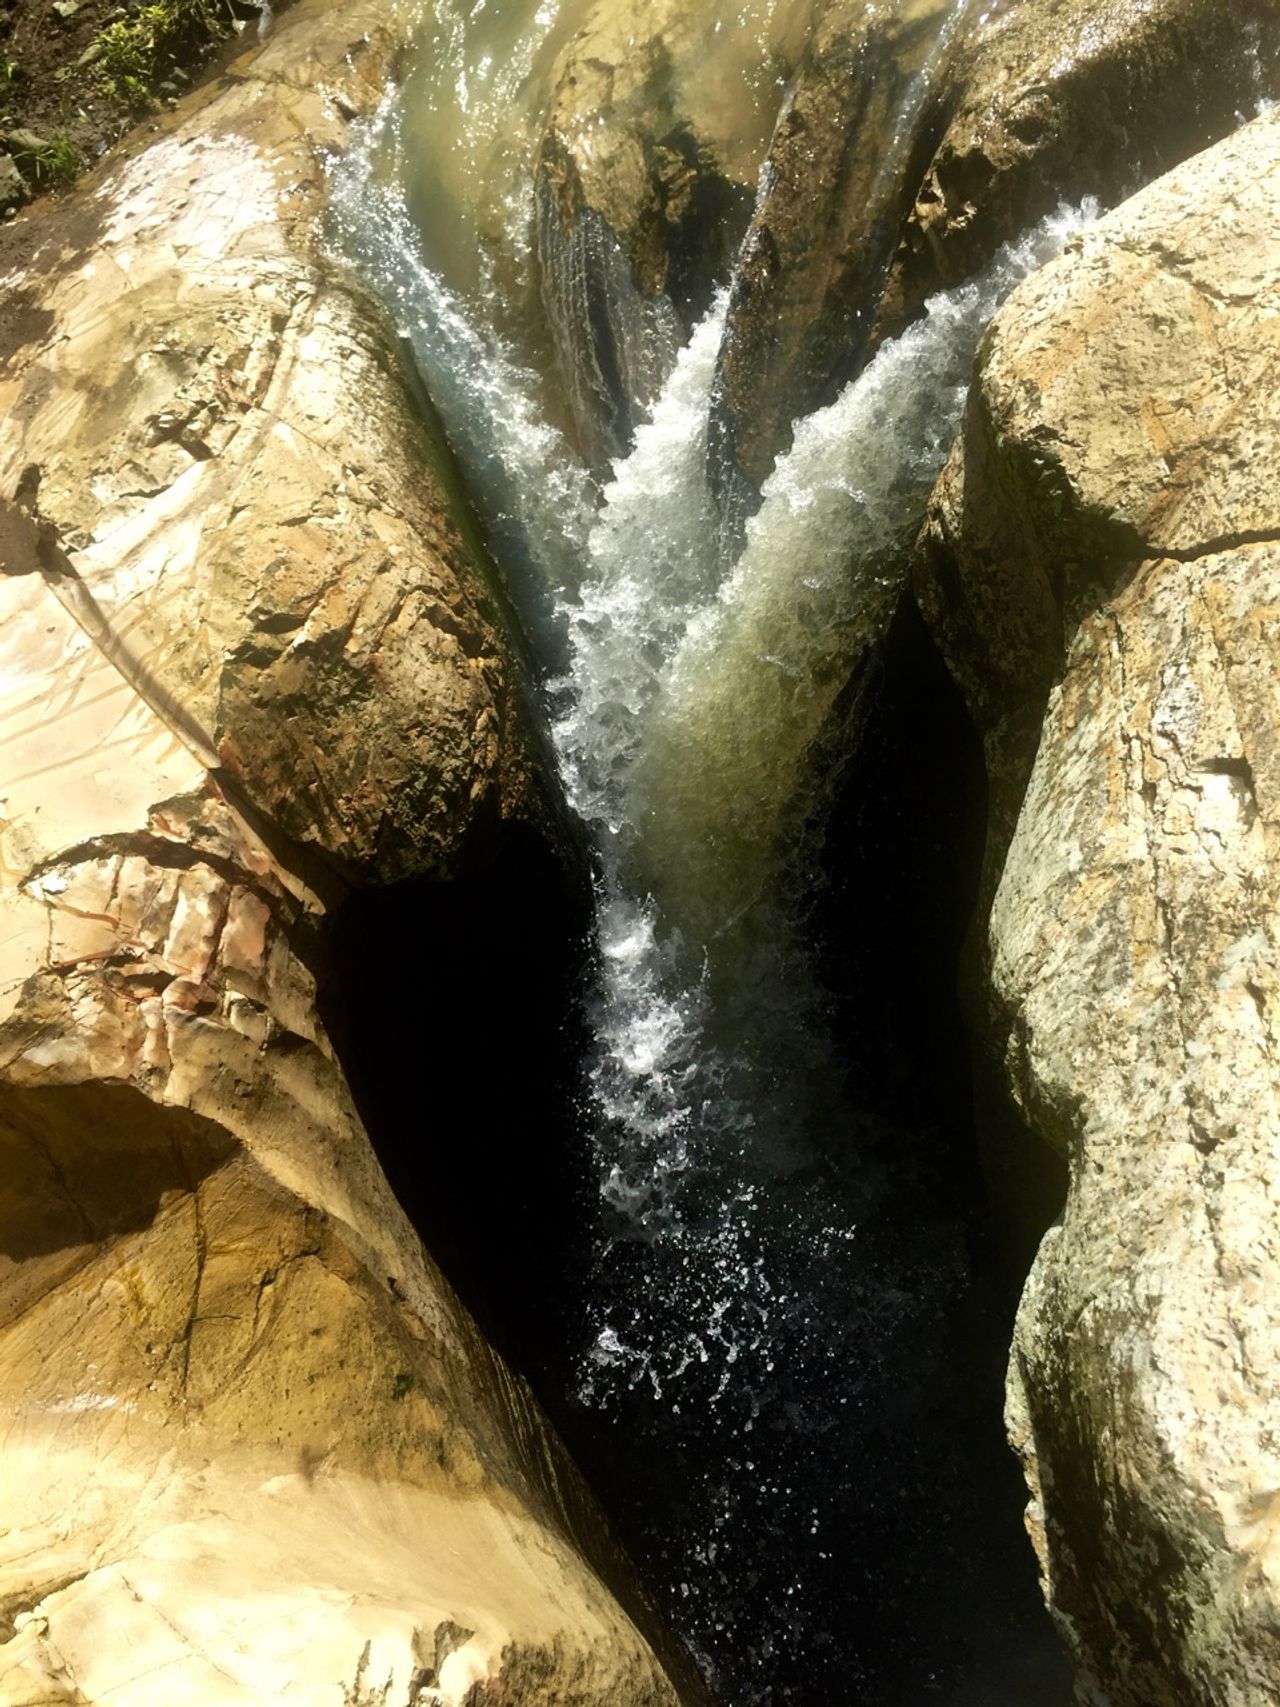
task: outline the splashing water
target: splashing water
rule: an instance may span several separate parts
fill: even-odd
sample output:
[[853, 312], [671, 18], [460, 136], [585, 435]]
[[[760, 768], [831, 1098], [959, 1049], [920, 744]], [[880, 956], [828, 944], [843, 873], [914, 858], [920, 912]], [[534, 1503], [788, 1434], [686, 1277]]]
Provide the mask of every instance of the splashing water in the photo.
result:
[[[408, 339], [477, 501], [490, 539], [556, 672], [548, 684], [556, 749], [569, 801], [591, 829], [598, 855], [595, 982], [588, 1001], [594, 1044], [584, 1072], [600, 1198], [591, 1327], [578, 1381], [580, 1402], [619, 1419], [644, 1466], [644, 1497], [672, 1513], [649, 1556], [674, 1591], [676, 1617], [714, 1675], [731, 1675], [737, 1702], [771, 1700], [766, 1674], [781, 1648], [828, 1644], [841, 1586], [814, 1587], [835, 1556], [827, 1531], [850, 1519], [843, 1485], [870, 1362], [912, 1283], [907, 1269], [870, 1277], [858, 1253], [860, 1219], [874, 1212], [878, 1180], [856, 1162], [863, 1117], [846, 1106], [803, 931], [810, 851], [803, 828], [819, 787], [824, 742], [856, 664], [883, 633], [901, 592], [903, 551], [958, 424], [977, 340], [1002, 297], [1095, 209], [1060, 210], [968, 284], [931, 300], [923, 319], [883, 350], [833, 404], [797, 424], [792, 448], [770, 476], [738, 561], [724, 574], [707, 471], [707, 415], [726, 311], [723, 291], [673, 361], [628, 453], [598, 488], [545, 411], [545, 377], [515, 353], [486, 309], [486, 285], [466, 295], [444, 284], [402, 192], [377, 163], [404, 146], [393, 100], [331, 177], [334, 243], [374, 285]], [[505, 182], [509, 209], [528, 186], [516, 173]], [[936, 1277], [962, 1258], [938, 1251]], [[847, 1169], [820, 1159], [835, 1150], [850, 1156]]]
[[368, 136], [330, 175], [331, 239], [340, 252], [354, 259], [389, 311], [400, 334], [409, 341], [416, 362], [476, 496], [493, 554], [503, 565], [535, 638], [554, 653], [559, 643], [554, 607], [575, 583], [595, 502], [594, 483], [539, 408], [537, 379], [492, 329], [475, 325], [461, 300], [421, 258], [422, 237], [395, 185], [379, 182], [375, 161], [401, 129], [397, 106], [388, 98], [371, 125]]

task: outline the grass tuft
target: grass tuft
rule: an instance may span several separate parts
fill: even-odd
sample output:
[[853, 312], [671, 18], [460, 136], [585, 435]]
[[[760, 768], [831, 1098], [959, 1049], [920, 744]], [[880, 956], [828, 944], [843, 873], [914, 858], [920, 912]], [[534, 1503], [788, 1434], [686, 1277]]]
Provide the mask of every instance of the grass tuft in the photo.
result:
[[35, 182], [43, 189], [68, 185], [75, 180], [84, 169], [86, 162], [80, 150], [64, 129], [54, 133], [47, 146], [31, 156]]

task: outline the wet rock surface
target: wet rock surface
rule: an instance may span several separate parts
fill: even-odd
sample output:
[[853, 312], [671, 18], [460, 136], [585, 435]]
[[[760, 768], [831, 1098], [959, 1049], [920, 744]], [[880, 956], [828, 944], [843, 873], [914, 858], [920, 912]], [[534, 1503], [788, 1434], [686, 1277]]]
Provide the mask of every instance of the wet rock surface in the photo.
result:
[[594, 7], [560, 54], [537, 160], [538, 248], [544, 302], [581, 440], [588, 457], [598, 464], [627, 450], [637, 403], [651, 400], [683, 335], [708, 306], [714, 287], [727, 276], [751, 210], [758, 158], [772, 126], [781, 89], [802, 48], [808, 5], [776, 9], [760, 4], [687, 6], [612, 2]]
[[1091, 0], [1083, 5], [1051, 0], [1006, 0], [983, 10], [981, 25], [961, 31], [957, 50], [937, 94], [946, 127], [922, 176], [882, 308], [883, 330], [892, 329], [934, 290], [970, 275], [997, 247], [1063, 198], [1074, 201], [1089, 193], [1109, 205], [1191, 154], [1229, 133], [1266, 98], [1275, 96], [1280, 17], [1270, 0], [1223, 7], [1210, 0]]
[[[149, 146], [135, 145], [76, 197], [9, 234], [14, 263], [0, 255], [9, 303], [0, 389], [0, 495], [37, 525], [45, 557], [76, 582], [147, 698], [179, 705], [206, 752], [285, 831], [364, 879], [447, 873], [479, 824], [529, 811], [535, 787], [516, 664], [499, 628], [496, 599], [442, 454], [413, 412], [382, 320], [320, 256], [310, 227], [324, 194], [320, 150], [341, 145], [345, 122], [315, 94], [316, 63], [290, 46], [298, 30], [289, 24], [236, 76], [204, 93]], [[379, 93], [386, 59], [356, 31], [344, 66], [349, 110]]]
[[987, 741], [993, 793], [985, 964], [990, 988], [986, 1039], [1030, 1131], [1066, 1155], [1071, 1176], [1065, 1212], [1044, 1239], [1022, 1302], [1010, 1373], [1008, 1418], [1033, 1491], [1028, 1515], [1049, 1602], [1082, 1661], [1086, 1697], [1122, 1707], [1271, 1700], [1279, 1665], [1275, 1546], [1267, 1514], [1278, 1471], [1271, 1425], [1280, 1346], [1278, 1297], [1274, 863], [1270, 786], [1276, 746], [1277, 443], [1272, 398], [1280, 272], [1272, 219], [1280, 192], [1280, 122], [1262, 118], [1126, 203], [1010, 298], [985, 346], [963, 443], [936, 495], [919, 595]]
[[[790, 441], [794, 418], [832, 399], [878, 345], [914, 317], [930, 294], [978, 274], [997, 251], [1060, 203], [1092, 195], [1106, 205], [1230, 131], [1275, 92], [1280, 17], [1268, 0], [1225, 8], [1205, 0], [1100, 0], [1068, 5], [1059, 0], [1009, 0], [987, 7], [945, 7], [919, 3], [826, 7], [814, 27], [790, 98], [780, 117], [735, 287], [713, 434], [723, 503], [732, 513], [754, 509], [759, 486]], [[913, 96], [912, 76], [927, 57], [931, 75]]]
[[542, 836], [513, 660], [439, 454], [412, 417], [385, 326], [315, 249], [323, 151], [379, 92], [398, 25], [393, 7], [332, 8], [303, 2], [269, 44], [62, 204], [4, 234], [0, 467], [0, 1151], [0, 1415], [6, 1463], [0, 1548], [0, 1694], [7, 1704], [310, 1701], [674, 1702], [677, 1692], [606, 1577], [646, 1621], [578, 1480], [528, 1392], [482, 1340], [390, 1194], [316, 1009], [328, 914], [357, 882], [462, 870], [505, 812]]
[[722, 502], [732, 508], [736, 484], [758, 491], [780, 451], [788, 448], [792, 421], [833, 398], [863, 362], [873, 315], [936, 121], [932, 91], [922, 78], [914, 100], [912, 87], [935, 48], [945, 57], [947, 42], [938, 43], [952, 6], [937, 0], [894, 0], [876, 5], [836, 3], [821, 10], [774, 132], [759, 196], [734, 277], [712, 429], [713, 464], [723, 485]]
[[[0, 1403], [14, 1469], [0, 1534], [0, 1695], [18, 1706], [192, 1698], [641, 1704], [675, 1701], [644, 1612], [541, 1415], [427, 1259], [378, 1167], [319, 1010], [365, 1050], [360, 1106], [392, 1124], [433, 1059], [464, 1082], [463, 1114], [427, 1107], [397, 1147], [405, 1194], [515, 1342], [549, 1328], [542, 1216], [582, 1263], [581, 1197], [542, 1161], [522, 1097], [569, 1101], [552, 1015], [521, 1010], [576, 977], [581, 891], [545, 903], [561, 853], [513, 641], [442, 445], [411, 406], [388, 326], [318, 247], [322, 162], [384, 90], [403, 19], [375, 2], [338, 12], [304, 0], [278, 35], [46, 217], [0, 232], [0, 727], [8, 760], [0, 781]], [[1082, 1663], [1082, 1697], [1112, 1707], [1254, 1706], [1278, 1675], [1272, 1527], [1276, 1164], [1271, 838], [1277, 561], [1273, 431], [1280, 125], [1263, 120], [1122, 208], [1018, 293], [986, 343], [966, 430], [936, 490], [916, 572], [918, 602], [985, 743], [992, 812], [983, 898], [985, 1079], [1013, 1100], [1012, 1143], [1051, 1146], [1071, 1169], [1067, 1212], [1044, 1242], [1022, 1304], [1008, 1398], [1048, 1600]], [[799, 65], [752, 221], [716, 390], [717, 462], [750, 496], [791, 434], [937, 286], [973, 276], [1001, 241], [1067, 193], [1109, 196], [1225, 129], [1266, 91], [1275, 8], [1007, 1], [952, 41], [942, 9], [922, 4], [750, 13], [575, 8], [533, 160], [542, 295], [579, 441], [598, 470], [619, 451], [737, 241], [777, 99]], [[787, 1206], [828, 1187], [860, 1144], [859, 1276], [818, 1320], [749, 1339], [756, 1374], [694, 1369], [689, 1407], [775, 1405], [713, 1513], [762, 1506], [725, 1544], [696, 1502], [705, 1432], [681, 1459], [656, 1377], [583, 1444], [643, 1543], [653, 1496], [694, 1513], [651, 1557], [673, 1594], [695, 1552], [705, 1630], [741, 1604], [733, 1675], [762, 1702], [854, 1689], [867, 1701], [1063, 1687], [995, 1513], [1001, 1466], [981, 1400], [1005, 1300], [967, 1144], [943, 1096], [909, 1116], [914, 1058], [893, 1048], [932, 1002], [935, 1058], [959, 1051], [947, 992], [879, 982], [902, 932], [861, 930], [855, 973], [838, 892], [812, 925], [869, 1104], [770, 1193], [779, 1261], [805, 1311], [839, 1275], [828, 1243], [797, 1253]], [[760, 719], [742, 776], [788, 783], [835, 738], [876, 743], [875, 715], [928, 687], [920, 655], [884, 701], [902, 619], [899, 522], [876, 550], [836, 525], [872, 484], [837, 458], [779, 487], [779, 510], [825, 495], [824, 566], [874, 577], [865, 634], [760, 692], [757, 666], [788, 664], [778, 612], [848, 642], [849, 605], [817, 602], [800, 535], [782, 535], [805, 593], [744, 602], [742, 677], [712, 680], [709, 747], [671, 747], [692, 810], [671, 832], [682, 861], [714, 847], [716, 795], [750, 703]], [[909, 826], [877, 849], [864, 794], [836, 809], [827, 859], [872, 894], [945, 869], [965, 840], [905, 802], [918, 726], [907, 719], [856, 784]], [[461, 170], [456, 230], [484, 300], [515, 167], [488, 187]], [[643, 1328], [678, 1352], [690, 1294], [681, 1281], [655, 1310], [645, 1238], [609, 1240]], [[850, 1522], [831, 1547], [816, 1520], [834, 1398], [866, 1411], [841, 1439]], [[449, 982], [393, 1025], [342, 1016], [344, 972], [380, 1001], [400, 1000], [404, 962]], [[510, 889], [482, 933], [445, 914], [477, 873]], [[495, 1098], [486, 1083], [495, 1023], [526, 1051], [518, 1083]], [[982, 1619], [949, 1609], [920, 1641], [915, 1606], [1003, 1585]], [[849, 436], [902, 449], [905, 415], [849, 415]], [[746, 849], [774, 822], [729, 780]], [[955, 426], [925, 436], [914, 516]], [[500, 1188], [480, 1121], [522, 1154]], [[542, 894], [545, 914], [517, 953], [505, 945]], [[708, 866], [707, 893], [740, 914], [724, 870]], [[843, 1647], [851, 1604], [878, 1630]], [[922, 959], [956, 921], [917, 927]], [[907, 1561], [886, 1608], [885, 1557]], [[804, 1547], [822, 1567], [796, 1591]]]

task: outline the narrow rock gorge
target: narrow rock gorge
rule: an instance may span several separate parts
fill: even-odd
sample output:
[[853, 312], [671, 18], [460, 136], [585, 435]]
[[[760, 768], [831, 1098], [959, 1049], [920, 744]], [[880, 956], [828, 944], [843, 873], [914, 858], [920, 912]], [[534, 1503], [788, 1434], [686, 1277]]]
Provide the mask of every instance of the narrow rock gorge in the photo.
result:
[[1261, 1707], [1280, 1701], [1280, 1561], [1273, 1532], [1280, 1188], [1273, 1029], [1280, 978], [1269, 862], [1275, 697], [1280, 6], [1273, 0], [706, 0], [301, 0], [250, 24], [197, 90], [153, 112], [75, 187], [0, 225], [0, 1418], [0, 1707], [604, 1707]]

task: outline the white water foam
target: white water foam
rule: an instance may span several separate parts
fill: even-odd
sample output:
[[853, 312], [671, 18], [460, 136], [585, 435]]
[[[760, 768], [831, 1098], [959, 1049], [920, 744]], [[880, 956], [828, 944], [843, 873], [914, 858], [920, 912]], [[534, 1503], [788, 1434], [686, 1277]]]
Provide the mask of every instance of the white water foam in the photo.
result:
[[722, 1366], [774, 1332], [772, 1292], [751, 1232], [761, 1183], [805, 1164], [804, 1125], [829, 1092], [820, 1002], [776, 891], [778, 835], [804, 788], [805, 764], [859, 651], [878, 635], [900, 587], [900, 553], [957, 428], [976, 342], [1002, 297], [1097, 210], [1063, 208], [996, 259], [979, 279], [931, 299], [921, 320], [883, 349], [833, 404], [797, 424], [792, 447], [768, 480], [738, 563], [722, 577], [706, 469], [708, 404], [727, 300], [722, 292], [681, 353], [633, 444], [600, 497], [561, 436], [536, 413], [537, 381], [433, 274], [396, 189], [374, 182], [367, 148], [353, 150], [332, 175], [336, 240], [375, 284], [413, 348], [502, 558], [520, 568], [535, 620], [549, 597], [567, 666], [549, 686], [558, 711], [552, 729], [569, 800], [594, 831], [599, 857], [594, 1055], [588, 1069], [607, 1251], [620, 1237], [671, 1243], [678, 1255], [658, 1284], [676, 1289], [647, 1329], [632, 1300], [603, 1297], [582, 1391], [604, 1402], [604, 1373], [666, 1389], [714, 1356]]
[[505, 569], [535, 637], [554, 650], [559, 644], [547, 614], [575, 583], [598, 498], [594, 482], [539, 406], [539, 381], [492, 328], [478, 324], [464, 303], [423, 259], [422, 235], [409, 215], [400, 187], [379, 181], [373, 160], [401, 119], [392, 95], [346, 155], [335, 163], [330, 175], [330, 240], [339, 253], [355, 264], [390, 312], [400, 336], [406, 338], [476, 500], [493, 554]]
[[[736, 1607], [751, 1605], [750, 1536], [798, 1525], [814, 1536], [830, 1514], [790, 1471], [858, 1404], [858, 1363], [888, 1333], [872, 1317], [902, 1308], [891, 1295], [869, 1297], [850, 1259], [858, 1244], [848, 1192], [825, 1181], [809, 1144], [812, 1129], [849, 1129], [822, 1021], [823, 1001], [794, 925], [800, 878], [779, 868], [778, 846], [803, 812], [817, 746], [855, 659], [881, 630], [901, 587], [901, 552], [957, 427], [977, 340], [1002, 297], [1094, 210], [1063, 210], [1002, 254], [979, 280], [932, 299], [922, 320], [884, 350], [832, 405], [797, 424], [792, 448], [770, 478], [738, 561], [724, 573], [707, 475], [707, 421], [726, 303], [721, 295], [679, 355], [626, 455], [600, 491], [543, 411], [544, 380], [498, 334], [480, 298], [463, 299], [430, 266], [400, 190], [377, 179], [376, 130], [333, 169], [334, 241], [380, 293], [412, 348], [502, 563], [552, 666], [553, 734], [568, 798], [592, 831], [598, 859], [595, 974], [585, 1092], [598, 1183], [597, 1268], [577, 1396], [640, 1435], [676, 1440], [685, 1428], [719, 1468], [689, 1500], [690, 1518], [666, 1574], [687, 1599], [687, 1629], [713, 1642]], [[795, 1629], [805, 1588], [799, 1565], [784, 1590]], [[376, 126], [398, 122], [389, 104]]]
[[[759, 1358], [785, 1338], [756, 1229], [760, 1189], [806, 1164], [806, 1129], [833, 1105], [820, 1002], [778, 891], [777, 836], [804, 785], [805, 765], [859, 652], [879, 637], [901, 588], [902, 553], [958, 426], [976, 343], [1002, 297], [1097, 211], [1089, 205], [1060, 209], [971, 283], [932, 299], [922, 320], [878, 355], [835, 403], [798, 424], [793, 445], [770, 478], [738, 565], [720, 582], [703, 455], [710, 382], [722, 305], [696, 331], [628, 459], [618, 464], [589, 544], [579, 599], [568, 604], [570, 706], [555, 731], [574, 805], [595, 825], [602, 864], [598, 919], [600, 954], [590, 1074], [603, 1197], [615, 1213], [611, 1236], [670, 1241], [676, 1260], [651, 1259], [646, 1298], [605, 1299], [583, 1396], [607, 1405], [611, 1384], [646, 1382], [664, 1393], [695, 1372], [704, 1403], [723, 1402], [731, 1357]], [[797, 1263], [796, 1241], [810, 1240], [815, 1263], [850, 1231], [833, 1209], [816, 1240], [799, 1217], [785, 1234]], [[707, 1360], [715, 1358], [726, 1381], [705, 1382]]]

